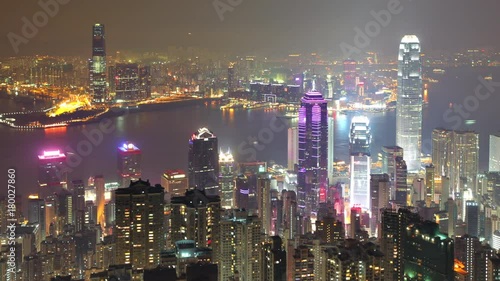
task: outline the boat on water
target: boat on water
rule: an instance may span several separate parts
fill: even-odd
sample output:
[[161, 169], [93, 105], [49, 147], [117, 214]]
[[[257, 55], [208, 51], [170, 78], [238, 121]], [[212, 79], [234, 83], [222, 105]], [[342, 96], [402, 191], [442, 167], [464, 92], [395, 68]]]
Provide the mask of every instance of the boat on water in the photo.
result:
[[444, 74], [445, 72], [445, 70], [436, 68], [437, 69], [433, 69], [433, 73], [440, 74]]

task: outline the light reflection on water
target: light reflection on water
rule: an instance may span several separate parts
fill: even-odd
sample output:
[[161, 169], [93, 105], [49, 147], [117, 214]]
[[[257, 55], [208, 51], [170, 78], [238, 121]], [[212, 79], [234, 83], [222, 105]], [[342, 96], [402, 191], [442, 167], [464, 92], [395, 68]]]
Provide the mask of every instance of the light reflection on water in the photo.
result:
[[[104, 174], [107, 180], [116, 180], [116, 147], [125, 141], [133, 141], [143, 152], [143, 178], [151, 179], [154, 183], [159, 182], [163, 170], [176, 168], [187, 169], [188, 138], [198, 127], [207, 126], [219, 137], [219, 146], [225, 148], [230, 147], [237, 161], [245, 157], [237, 154], [238, 145], [257, 135], [262, 128], [269, 128], [270, 120], [281, 113], [276, 111], [266, 111], [261, 109], [247, 110], [220, 111], [217, 104], [174, 108], [163, 111], [142, 112], [121, 116], [113, 119], [116, 130], [112, 133], [103, 137], [102, 143], [94, 147], [91, 154], [83, 159], [82, 164], [70, 175], [70, 179], [84, 179], [96, 174]], [[94, 130], [98, 124], [87, 124], [79, 127], [68, 127], [65, 132], [46, 132], [42, 130], [28, 131], [17, 131], [0, 125], [1, 143], [0, 149], [1, 167], [2, 171], [15, 166], [18, 170], [18, 188], [21, 193], [35, 190], [37, 176], [36, 155], [46, 147], [59, 147], [63, 150], [69, 148], [75, 149], [78, 143], [85, 139], [82, 130]], [[430, 105], [423, 110], [423, 139], [430, 139], [432, 128], [449, 125], [443, 119], [443, 112], [447, 109], [450, 102], [461, 103], [466, 96], [472, 94], [477, 84], [477, 74], [488, 75], [493, 74], [494, 81], [500, 81], [500, 71], [496, 69], [481, 70], [477, 68], [473, 71], [458, 69], [439, 77], [440, 83], [430, 85], [429, 95]], [[483, 170], [487, 165], [488, 141], [487, 135], [500, 130], [500, 123], [491, 121], [499, 118], [497, 107], [500, 102], [500, 95], [493, 94], [490, 99], [480, 104], [480, 110], [473, 112], [469, 118], [478, 121], [471, 128], [480, 131], [480, 166]], [[393, 145], [395, 138], [395, 111], [385, 113], [367, 114], [370, 118], [373, 136], [371, 150], [374, 161], [382, 145]], [[274, 140], [256, 155], [259, 160], [272, 160], [286, 165], [287, 157], [287, 130], [274, 134]], [[335, 158], [344, 160], [348, 159], [348, 137], [350, 122], [353, 115], [337, 115], [335, 126]], [[7, 107], [12, 106], [8, 102], [0, 105], [0, 109]]]

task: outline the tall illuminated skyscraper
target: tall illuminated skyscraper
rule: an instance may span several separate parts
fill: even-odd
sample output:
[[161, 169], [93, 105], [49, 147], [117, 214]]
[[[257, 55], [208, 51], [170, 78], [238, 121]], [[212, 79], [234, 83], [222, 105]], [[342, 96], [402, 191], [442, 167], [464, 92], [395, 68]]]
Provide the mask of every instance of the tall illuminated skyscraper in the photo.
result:
[[294, 165], [298, 163], [298, 128], [296, 127], [292, 127], [288, 128], [288, 158], [287, 169], [293, 171], [294, 169]]
[[230, 93], [234, 92], [236, 88], [235, 73], [234, 63], [230, 63], [229, 67], [228, 68], [228, 80], [227, 78], [228, 86], [228, 93]]
[[305, 94], [301, 101], [301, 105], [299, 112], [298, 128], [299, 146], [298, 181], [298, 186], [305, 191], [306, 203], [306, 211], [316, 211], [318, 204], [318, 199], [321, 189], [326, 190], [328, 183], [327, 175], [328, 157], [328, 121], [327, 102], [323, 97], [321, 93], [312, 91]]
[[391, 253], [384, 256], [384, 265], [385, 273], [384, 280], [393, 281], [397, 281], [404, 280], [404, 266], [405, 268], [404, 260], [406, 252], [406, 230], [408, 226], [418, 222], [422, 219], [417, 214], [407, 209], [401, 208], [397, 210], [391, 209], [384, 209], [381, 211], [380, 238], [380, 250], [384, 253]]
[[115, 66], [115, 78], [114, 82], [115, 86], [115, 101], [119, 102], [126, 101], [134, 101], [142, 99], [141, 94], [141, 90], [139, 68], [138, 64], [134, 63], [120, 63]]
[[348, 59], [343, 62], [343, 67], [344, 89], [348, 94], [352, 94], [356, 93], [356, 68], [357, 64], [355, 60], [349, 59]]
[[395, 168], [394, 184], [395, 190], [395, 202], [401, 205], [406, 205], [408, 200], [408, 185], [407, 183], [408, 173], [406, 161], [401, 157], [396, 157]]
[[396, 145], [403, 148], [409, 172], [415, 172], [420, 170], [421, 163], [420, 158], [421, 153], [422, 121], [422, 109], [423, 105], [422, 92], [422, 65], [420, 55], [420, 43], [418, 38], [414, 35], [405, 35], [400, 43], [398, 61], [398, 87], [396, 115]]
[[207, 195], [220, 195], [218, 178], [219, 180], [219, 165], [218, 142], [217, 138], [211, 131], [206, 128], [200, 128], [197, 132], [193, 133], [189, 141], [188, 170], [189, 176], [188, 174], [190, 188], [195, 188], [199, 190], [205, 190]]
[[219, 169], [220, 173], [219, 177], [219, 181], [221, 192], [221, 207], [225, 209], [230, 209], [235, 208], [234, 200], [235, 182], [235, 165], [233, 156], [230, 150], [226, 152], [220, 151], [219, 156]]
[[55, 150], [53, 151], [45, 151], [40, 155], [38, 157], [39, 162], [38, 175], [38, 183], [40, 187], [47, 188], [67, 188], [67, 172], [65, 168], [64, 164], [66, 160], [66, 155], [59, 150]]
[[404, 158], [404, 152], [402, 148], [398, 146], [383, 146], [382, 149], [382, 173], [385, 173], [389, 175], [391, 180], [395, 179], [394, 178], [395, 159], [399, 156]]
[[100, 224], [101, 228], [104, 228], [105, 224], [105, 186], [104, 188], [105, 183], [103, 175], [99, 175], [94, 178], [94, 183], [96, 194], [97, 216], [97, 224]]
[[371, 135], [370, 127], [368, 118], [364, 116], [354, 116], [351, 122], [350, 137], [349, 135], [350, 145], [350, 203], [351, 207], [356, 206], [361, 208], [365, 211], [371, 211], [370, 179], [371, 161], [370, 153]]
[[476, 192], [476, 178], [478, 173], [479, 153], [479, 134], [472, 131], [454, 131], [439, 128], [432, 131], [432, 136], [433, 142], [432, 157], [433, 163], [436, 168], [436, 176], [442, 175], [450, 178], [450, 187], [453, 194], [460, 191], [461, 187], [465, 187], [473, 192]]
[[500, 172], [500, 133], [490, 135], [489, 144], [489, 169], [487, 169], [491, 172]]
[[218, 258], [217, 254], [219, 249], [219, 230], [221, 214], [221, 204], [219, 196], [207, 196], [204, 192], [197, 190], [188, 190], [184, 196], [171, 198], [170, 232], [171, 242], [182, 240], [195, 240], [197, 247], [211, 247], [214, 251], [214, 259], [217, 260]]
[[440, 128], [437, 128], [432, 131], [432, 162], [435, 167], [436, 171], [436, 176], [450, 176], [450, 163], [451, 151], [452, 131]]
[[328, 147], [327, 168], [327, 175], [330, 181], [328, 182], [332, 183], [333, 175], [334, 171], [333, 167], [334, 159], [334, 150], [335, 140], [334, 136], [335, 132], [335, 124], [334, 113], [330, 116], [328, 116]]
[[272, 212], [271, 203], [271, 191], [276, 184], [276, 179], [272, 179], [268, 174], [263, 174], [258, 177], [257, 182], [257, 198], [259, 219], [261, 220], [263, 233], [267, 235], [271, 235]]
[[141, 150], [131, 143], [126, 143], [119, 147], [118, 148], [118, 154], [117, 163], [119, 182], [123, 188], [129, 185], [131, 180], [136, 181], [141, 177], [141, 161], [142, 157]]
[[[248, 216], [246, 211], [235, 211], [231, 218], [225, 219], [220, 222], [220, 249], [219, 272], [219, 280], [239, 280], [243, 281], [262, 280], [261, 276], [262, 272], [262, 266], [263, 262], [261, 257], [262, 253], [262, 228], [260, 220], [254, 216]], [[233, 278], [238, 274], [240, 278]]]
[[371, 219], [370, 226], [371, 234], [374, 235], [378, 228], [380, 220], [380, 211], [381, 209], [389, 207], [390, 189], [391, 183], [389, 175], [385, 174], [371, 174], [370, 179], [371, 206]]
[[42, 199], [37, 196], [39, 195], [30, 195], [28, 198], [28, 220], [30, 224], [38, 224], [40, 229], [40, 234], [43, 240], [45, 239], [46, 233], [46, 220], [45, 205], [45, 201]]
[[164, 235], [165, 231], [164, 226], [164, 189], [159, 185], [151, 186], [149, 181], [138, 181], [130, 183], [130, 187], [115, 189], [116, 217], [116, 226], [114, 233], [116, 240], [116, 262], [120, 264], [132, 264], [133, 268], [153, 268], [159, 265], [160, 261], [160, 251], [164, 248], [165, 242]]
[[476, 181], [479, 170], [479, 135], [477, 132], [469, 131], [455, 131], [452, 146], [453, 150], [452, 167], [457, 168], [459, 172], [455, 171], [450, 178], [452, 186], [455, 186], [455, 190], [459, 190], [459, 187], [463, 186], [467, 189], [470, 189], [474, 194], [476, 191]]
[[472, 200], [467, 200], [466, 203], [466, 214], [467, 232], [465, 232], [471, 236], [479, 237], [480, 225], [480, 208], [478, 203]]
[[92, 56], [92, 58], [90, 61], [90, 85], [92, 96], [92, 101], [98, 103], [104, 102], [108, 99], [107, 92], [107, 81], [106, 76], [107, 72], [106, 67], [106, 59], [105, 36], [105, 32], [104, 25], [98, 23], [93, 26]]

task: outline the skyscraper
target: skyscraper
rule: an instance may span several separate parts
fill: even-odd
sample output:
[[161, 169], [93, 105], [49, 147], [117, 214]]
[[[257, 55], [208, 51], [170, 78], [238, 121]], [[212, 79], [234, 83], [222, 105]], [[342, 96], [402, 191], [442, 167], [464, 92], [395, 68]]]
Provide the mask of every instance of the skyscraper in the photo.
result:
[[136, 63], [119, 63], [121, 64], [116, 64], [115, 69], [116, 74], [115, 75], [115, 102], [132, 101], [136, 101], [142, 99], [140, 93], [140, 87], [139, 68]]
[[147, 99], [151, 97], [151, 88], [152, 84], [151, 71], [151, 67], [147, 65], [139, 67], [138, 72], [139, 70], [139, 98], [142, 99]]
[[390, 189], [390, 180], [388, 174], [371, 174], [370, 177], [371, 208], [371, 221], [370, 226], [371, 234], [373, 235], [376, 233], [377, 227], [380, 222], [380, 211], [381, 209], [389, 207]]
[[165, 244], [164, 235], [164, 189], [159, 185], [151, 186], [149, 181], [140, 181], [131, 182], [130, 187], [115, 189], [116, 215], [116, 226], [114, 234], [116, 239], [116, 262], [119, 264], [131, 264], [135, 268], [153, 268], [160, 264], [160, 252], [163, 248]]
[[264, 244], [263, 257], [263, 261], [262, 276], [260, 280], [275, 281], [281, 281], [286, 280], [286, 252], [283, 247], [283, 243], [281, 237], [277, 236], [273, 236]]
[[97, 103], [101, 103], [107, 101], [108, 97], [107, 95], [106, 62], [105, 32], [104, 25], [98, 23], [93, 26], [92, 56], [92, 58], [90, 61], [90, 85], [92, 97], [92, 101]]
[[53, 151], [45, 151], [40, 155], [38, 157], [39, 163], [38, 172], [38, 183], [40, 187], [47, 188], [66, 188], [67, 182], [67, 171], [65, 168], [64, 164], [66, 160], [66, 155], [59, 150], [55, 150]]
[[285, 238], [289, 239], [293, 239], [298, 231], [297, 212], [297, 203], [296, 192], [292, 191], [283, 191], [282, 197], [283, 203], [283, 211], [282, 213], [283, 217], [282, 222], [283, 220], [283, 230]]
[[[400, 230], [405, 230], [403, 247], [404, 247], [404, 276], [409, 278], [400, 280], [414, 280], [413, 278], [419, 280], [433, 280], [454, 281], [454, 245], [453, 240], [443, 233], [439, 232], [439, 225], [434, 222], [426, 221], [413, 224]], [[479, 280], [486, 280], [484, 279], [476, 279]]]
[[386, 173], [390, 176], [390, 180], [394, 180], [395, 166], [395, 160], [397, 156], [405, 158], [404, 157], [404, 152], [402, 148], [398, 146], [383, 146], [382, 149], [382, 173]]
[[361, 225], [361, 221], [362, 209], [359, 207], [352, 207], [350, 210], [350, 223], [349, 234], [349, 238], [354, 239], [356, 239], [358, 233], [362, 230]]
[[328, 121], [327, 102], [319, 92], [308, 92], [301, 100], [301, 106], [299, 110], [299, 118], [298, 122], [299, 134], [299, 152], [298, 175], [298, 186], [302, 188], [305, 192], [306, 200], [306, 211], [313, 211], [317, 208], [320, 189], [326, 190], [328, 183], [327, 175], [328, 155]]
[[42, 199], [37, 196], [39, 195], [30, 195], [28, 198], [28, 220], [29, 224], [38, 224], [40, 229], [40, 232], [42, 240], [44, 240], [46, 235], [46, 220], [45, 205], [45, 201]]
[[202, 191], [196, 189], [187, 191], [184, 196], [178, 197], [173, 197], [171, 200], [170, 235], [172, 242], [183, 240], [194, 240], [198, 247], [211, 247], [214, 251], [214, 259], [217, 260], [217, 254], [219, 239], [219, 229], [221, 204], [219, 196], [211, 196], [207, 195]]
[[[271, 235], [271, 195], [272, 183], [273, 179], [267, 174], [261, 174], [257, 180], [257, 193], [258, 209], [259, 219], [261, 220], [263, 233], [267, 235]], [[276, 179], [273, 180], [276, 182]]]
[[396, 157], [394, 185], [395, 189], [395, 203], [402, 205], [406, 205], [408, 197], [408, 190], [407, 177], [408, 173], [407, 166], [406, 162], [404, 161], [402, 157]]
[[431, 164], [425, 167], [425, 181], [426, 193], [426, 197], [425, 201], [427, 206], [430, 207], [431, 202], [440, 202], [435, 199], [436, 192], [435, 187], [435, 171], [436, 171], [435, 167], [431, 162]]
[[298, 163], [298, 128], [296, 127], [292, 127], [288, 128], [288, 146], [287, 148], [288, 156], [287, 169], [293, 171], [294, 169], [294, 165]]
[[190, 188], [195, 188], [199, 190], [205, 190], [207, 195], [220, 195], [219, 184], [218, 180], [219, 176], [218, 142], [216, 136], [211, 131], [206, 128], [200, 128], [197, 132], [193, 133], [189, 141], [188, 169]]
[[450, 176], [450, 163], [451, 151], [452, 131], [440, 128], [437, 128], [432, 131], [432, 162], [435, 167], [436, 171], [436, 176]]
[[479, 204], [476, 202], [472, 200], [468, 200], [467, 202], [466, 200], [466, 210], [467, 234], [478, 237], [479, 236], [480, 220], [480, 215]]
[[293, 279], [288, 279], [291, 280], [314, 281], [314, 256], [311, 248], [305, 245], [300, 245], [295, 249], [295, 253], [293, 256], [295, 267], [294, 265], [294, 270]]
[[225, 209], [230, 209], [235, 208], [234, 200], [235, 182], [235, 165], [233, 156], [230, 150], [224, 152], [221, 150], [219, 154], [219, 169], [220, 173], [219, 177], [219, 181], [221, 192], [221, 207]]
[[78, 232], [83, 230], [85, 219], [85, 188], [84, 184], [82, 180], [73, 180], [72, 183], [73, 200], [74, 216], [74, 222], [76, 231]]
[[479, 238], [467, 234], [460, 237], [455, 237], [455, 258], [457, 259], [465, 265], [465, 269], [468, 273], [466, 279], [468, 281], [482, 280], [476, 278], [477, 271], [475, 270], [476, 266], [476, 252], [478, 252], [481, 246], [481, 242], [480, 242]]
[[228, 68], [228, 77], [227, 81], [228, 85], [228, 93], [231, 93], [235, 91], [236, 89], [236, 83], [235, 78], [236, 80], [235, 73], [235, 69], [234, 67], [235, 63], [230, 63], [229, 67]]
[[188, 179], [185, 172], [182, 170], [166, 170], [163, 174], [161, 180], [161, 185], [165, 188], [165, 192], [169, 193], [171, 197], [183, 196], [188, 189]]
[[351, 161], [350, 166], [350, 203], [351, 207], [356, 206], [361, 208], [365, 211], [370, 211], [370, 179], [371, 159], [370, 154], [371, 134], [369, 120], [366, 116], [356, 116], [352, 119], [349, 139], [350, 141], [350, 157]]
[[476, 192], [476, 179], [478, 171], [479, 153], [479, 134], [472, 131], [454, 131], [439, 128], [432, 131], [432, 137], [433, 141], [432, 158], [433, 162], [436, 168], [437, 173], [450, 178], [450, 182], [451, 196], [460, 191], [461, 187], [470, 188], [472, 192]]
[[476, 192], [476, 180], [479, 169], [479, 134], [472, 131], [454, 131], [452, 149], [453, 147], [452, 167], [453, 167], [459, 170], [453, 172], [450, 177], [452, 186], [457, 192], [461, 185], [469, 189], [474, 193]]
[[333, 179], [333, 172], [334, 174], [333, 164], [335, 160], [334, 158], [335, 136], [335, 121], [334, 116], [335, 112], [332, 112], [332, 116], [328, 116], [328, 147], [327, 168], [327, 174], [329, 181], [330, 185], [332, 183]]
[[487, 169], [491, 172], [500, 172], [500, 133], [496, 133], [498, 134], [490, 135], [489, 142], [489, 169]]
[[129, 185], [131, 180], [136, 181], [141, 177], [141, 161], [142, 157], [141, 150], [132, 143], [124, 143], [123, 145], [118, 147], [117, 161], [118, 175], [119, 179], [119, 183], [123, 188]]
[[384, 258], [385, 280], [390, 281], [395, 281], [404, 280], [404, 261], [405, 253], [406, 229], [409, 225], [420, 221], [420, 217], [415, 213], [407, 209], [400, 208], [399, 210], [385, 209], [381, 212], [380, 241], [381, 251], [386, 254]]
[[97, 224], [99, 224], [103, 229], [105, 225], [105, 189], [104, 185], [105, 185], [104, 177], [101, 175], [99, 175], [94, 178], [94, 183], [96, 194], [97, 216]]
[[239, 275], [239, 280], [246, 281], [261, 280], [262, 268], [262, 262], [261, 258], [262, 250], [262, 230], [261, 223], [257, 217], [253, 216], [248, 216], [246, 211], [235, 211], [233, 216], [220, 222], [220, 251], [221, 253], [219, 263], [219, 280], [238, 280], [238, 278], [233, 279], [235, 275]]
[[356, 93], [356, 69], [357, 65], [356, 61], [351, 59], [348, 59], [343, 61], [343, 73], [344, 85], [344, 89], [348, 94], [352, 94]]
[[396, 126], [396, 145], [403, 148], [409, 172], [415, 172], [420, 170], [421, 163], [420, 158], [421, 149], [422, 111], [423, 102], [422, 95], [422, 65], [420, 55], [420, 43], [418, 38], [414, 35], [405, 35], [400, 43], [398, 61], [398, 84]]

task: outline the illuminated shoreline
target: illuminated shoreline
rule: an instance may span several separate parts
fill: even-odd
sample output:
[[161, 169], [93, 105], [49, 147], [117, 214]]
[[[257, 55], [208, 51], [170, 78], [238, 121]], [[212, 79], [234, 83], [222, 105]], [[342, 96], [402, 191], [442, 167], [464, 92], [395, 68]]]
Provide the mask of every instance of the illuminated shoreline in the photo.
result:
[[[36, 115], [45, 115], [50, 109], [39, 110], [35, 111], [22, 112], [4, 113], [0, 114], [0, 124], [2, 124], [17, 129], [44, 129], [58, 127], [64, 127], [96, 122], [100, 121], [104, 118], [112, 118], [128, 114], [166, 109], [170, 106], [183, 106], [195, 104], [202, 104], [208, 102], [215, 102], [219, 100], [218, 98], [186, 98], [177, 100], [155, 103], [142, 103], [119, 107], [108, 107], [100, 109], [86, 110], [77, 111], [69, 114], [67, 114], [67, 118], [54, 122], [40, 123], [40, 120], [32, 119], [30, 121], [29, 116], [36, 117]], [[28, 116], [23, 121], [24, 123], [19, 124], [17, 119], [20, 116]], [[85, 113], [94, 113], [87, 116]], [[58, 117], [49, 117], [52, 118], [61, 118], [60, 116]], [[84, 116], [79, 117], [78, 114]]]

